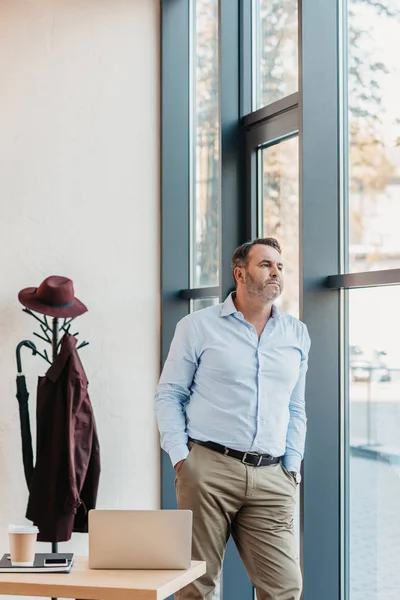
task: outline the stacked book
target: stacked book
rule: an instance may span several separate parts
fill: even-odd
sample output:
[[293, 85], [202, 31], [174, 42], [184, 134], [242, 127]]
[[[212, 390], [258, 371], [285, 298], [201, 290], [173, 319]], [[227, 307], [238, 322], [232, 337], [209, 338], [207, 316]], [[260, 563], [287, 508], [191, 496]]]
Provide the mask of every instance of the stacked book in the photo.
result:
[[74, 557], [73, 553], [36, 553], [34, 563], [32, 566], [12, 566], [9, 554], [4, 554], [0, 561], [0, 573], [69, 573], [73, 565], [73, 561]]

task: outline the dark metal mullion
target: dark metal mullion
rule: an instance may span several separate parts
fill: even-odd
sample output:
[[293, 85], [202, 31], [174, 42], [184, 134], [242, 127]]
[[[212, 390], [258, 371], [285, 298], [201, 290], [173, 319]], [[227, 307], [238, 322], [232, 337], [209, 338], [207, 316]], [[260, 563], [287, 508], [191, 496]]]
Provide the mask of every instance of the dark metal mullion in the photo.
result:
[[384, 270], [341, 274], [328, 276], [325, 281], [325, 287], [333, 290], [348, 289], [353, 289], [370, 287], [394, 285], [400, 285], [400, 269], [390, 269]]
[[246, 205], [246, 239], [248, 240], [255, 239], [258, 235], [257, 221], [258, 211], [258, 194], [259, 162], [258, 152], [249, 141], [246, 135], [246, 196], [247, 200]]
[[297, 105], [289, 111], [279, 114], [246, 132], [247, 146], [254, 147], [263, 145], [273, 141], [277, 142], [298, 132], [300, 124], [300, 119], [298, 107]]
[[341, 340], [340, 356], [341, 384], [341, 400], [340, 405], [342, 429], [341, 433], [344, 447], [341, 456], [341, 505], [342, 509], [341, 520], [341, 544], [340, 548], [341, 560], [341, 587], [343, 600], [351, 600], [350, 591], [350, 522], [351, 518], [350, 507], [350, 439], [351, 417], [349, 391], [350, 390], [349, 373], [350, 356], [349, 327], [349, 291], [343, 290], [340, 294], [341, 305], [340, 310], [340, 327], [342, 335]]
[[[341, 496], [340, 500], [341, 508], [341, 538], [340, 542], [341, 570], [341, 594], [344, 600], [350, 600], [350, 467], [350, 424], [349, 371], [349, 293], [343, 290], [340, 294], [340, 329], [341, 333], [340, 348], [341, 397], [340, 406], [340, 412], [342, 448], [341, 457]], [[346, 273], [349, 269], [349, 177], [348, 100], [348, 49], [347, 0], [338, 0], [338, 30], [339, 50], [338, 54], [339, 106], [339, 127], [340, 145], [339, 149], [340, 165], [340, 186], [339, 208], [341, 241], [340, 246], [340, 273]]]
[[303, 538], [304, 600], [338, 600], [341, 596], [341, 480], [341, 455], [343, 448], [341, 437], [340, 384], [340, 292], [333, 292], [323, 286], [327, 273], [340, 273], [340, 224], [339, 217], [340, 179], [340, 151], [339, 124], [340, 106], [338, 66], [339, 62], [338, 39], [338, 4], [330, 0], [304, 1], [300, 5], [302, 29], [301, 49], [302, 65], [301, 105], [302, 223], [303, 321], [307, 324], [312, 342], [306, 392], [308, 428], [304, 469]]
[[[349, 293], [345, 291], [340, 291], [340, 329], [341, 333], [340, 348], [341, 399], [340, 404], [341, 437], [342, 441], [341, 464], [341, 496], [340, 500], [341, 508], [341, 538], [340, 542], [341, 570], [341, 594], [344, 600], [350, 600], [350, 529], [351, 525], [350, 500], [350, 420], [351, 416], [349, 392], [349, 353], [350, 349], [349, 340]], [[338, 54], [339, 106], [339, 126], [340, 146], [339, 151], [340, 163], [339, 167], [341, 191], [339, 199], [340, 231], [341, 240], [340, 247], [340, 273], [346, 273], [349, 269], [349, 171], [348, 84], [348, 43], [347, 0], [338, 0], [338, 30], [339, 50]]]
[[260, 92], [260, 82], [261, 52], [260, 45], [257, 41], [261, 39], [261, 27], [260, 2], [253, 0], [248, 0], [251, 5], [250, 52], [251, 50], [252, 60], [251, 67], [253, 75], [253, 85], [251, 91], [251, 101], [249, 109], [246, 113], [253, 114], [255, 107], [259, 106]]
[[239, 17], [240, 51], [239, 55], [240, 75], [241, 82], [239, 87], [240, 101], [240, 117], [243, 118], [251, 111], [252, 105], [252, 92], [254, 83], [253, 79], [254, 75], [253, 71], [252, 54], [252, 13], [253, 5], [252, 0], [239, 0]]
[[196, 50], [197, 44], [196, 9], [195, 0], [187, 0], [189, 5], [189, 21], [188, 25], [189, 37], [189, 71], [188, 78], [189, 100], [189, 136], [188, 140], [189, 150], [189, 247], [189, 276], [190, 286], [192, 286], [195, 278], [195, 258], [197, 254], [197, 249], [196, 228], [194, 224], [196, 223], [197, 205], [196, 189], [197, 171], [196, 148], [197, 141], [196, 137], [197, 127], [197, 112], [196, 108], [197, 78]]
[[[303, 283], [304, 279], [303, 270], [303, 199], [302, 170], [303, 166], [302, 149], [302, 130], [303, 120], [302, 122], [303, 107], [302, 103], [303, 97], [301, 92], [302, 88], [302, 4], [303, 0], [298, 0], [298, 88], [299, 134], [298, 132], [299, 142], [298, 146], [299, 154], [299, 233], [299, 316], [303, 321]], [[299, 543], [300, 547], [299, 558], [302, 575], [304, 572], [304, 485], [301, 485], [299, 492]], [[301, 467], [301, 475], [304, 482], [304, 461]], [[300, 600], [304, 600], [303, 592]]]
[[299, 105], [299, 93], [297, 92], [272, 103], [249, 114], [244, 117], [244, 125], [246, 129], [253, 127], [280, 114], [287, 112]]
[[[254, 37], [259, 35], [259, 31], [252, 28], [259, 27], [260, 22], [259, 15], [259, 3], [252, 0], [241, 0], [242, 11], [241, 18], [242, 31], [241, 48], [241, 56], [248, 56], [247, 64], [242, 61], [242, 81], [241, 88], [245, 89], [245, 87], [248, 83], [243, 69], [247, 66], [248, 71], [252, 74], [251, 86], [247, 93], [247, 103], [241, 106], [241, 112], [242, 116], [249, 114], [253, 107], [253, 94], [258, 86], [258, 74], [254, 72], [254, 63], [258, 68], [258, 56], [256, 62], [253, 52], [255, 48]], [[254, 148], [250, 144], [244, 127], [242, 127], [244, 138], [243, 143], [245, 155], [245, 187], [246, 185], [244, 200], [245, 204], [244, 215], [244, 227], [245, 241], [253, 239], [257, 236], [256, 224], [257, 214], [257, 154]], [[242, 119], [242, 126], [244, 125], [244, 119]], [[243, 13], [248, 14], [245, 17]]]
[[[161, 237], [161, 292], [162, 296], [161, 317], [162, 321], [161, 340], [161, 366], [165, 361], [177, 322], [189, 312], [189, 302], [183, 302], [176, 291], [190, 286], [189, 277], [190, 238], [189, 233], [189, 167], [190, 163], [189, 150], [189, 92], [190, 88], [189, 73], [190, 40], [189, 21], [189, 3], [185, 0], [177, 2], [161, 0], [161, 72], [162, 86], [161, 115], [161, 137], [162, 153], [161, 164], [162, 214]], [[161, 506], [165, 509], [177, 508], [174, 485], [174, 473], [168, 454], [161, 452]], [[186, 32], [177, 37], [176, 31]]]

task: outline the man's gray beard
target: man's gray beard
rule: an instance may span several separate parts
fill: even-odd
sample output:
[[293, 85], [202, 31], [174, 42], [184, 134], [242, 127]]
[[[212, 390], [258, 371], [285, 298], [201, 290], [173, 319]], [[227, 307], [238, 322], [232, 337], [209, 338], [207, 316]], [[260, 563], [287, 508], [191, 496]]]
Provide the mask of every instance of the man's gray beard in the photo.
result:
[[248, 296], [254, 299], [261, 299], [267, 302], [273, 302], [280, 296], [281, 292], [281, 288], [279, 286], [275, 293], [268, 293], [268, 283], [261, 286], [256, 284], [254, 280], [251, 275], [247, 272], [246, 283], [246, 288]]

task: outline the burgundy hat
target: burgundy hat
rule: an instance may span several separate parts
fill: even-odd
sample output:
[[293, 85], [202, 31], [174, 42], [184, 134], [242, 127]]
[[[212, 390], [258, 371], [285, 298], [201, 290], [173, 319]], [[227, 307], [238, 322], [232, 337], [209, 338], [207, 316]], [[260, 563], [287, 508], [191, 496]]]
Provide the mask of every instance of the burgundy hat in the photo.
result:
[[50, 276], [44, 280], [38, 288], [27, 288], [19, 291], [18, 298], [22, 305], [36, 312], [58, 318], [74, 318], [84, 313], [88, 310], [84, 304], [74, 297], [74, 289], [72, 280], [65, 277], [57, 276]]

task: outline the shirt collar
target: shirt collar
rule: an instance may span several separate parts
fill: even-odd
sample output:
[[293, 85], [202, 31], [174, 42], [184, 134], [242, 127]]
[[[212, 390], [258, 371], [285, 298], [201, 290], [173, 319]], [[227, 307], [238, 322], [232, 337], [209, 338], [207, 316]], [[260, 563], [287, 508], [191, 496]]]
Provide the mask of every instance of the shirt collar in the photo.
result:
[[[236, 294], [236, 292], [230, 293], [222, 305], [221, 316], [222, 317], [228, 316], [234, 314], [239, 314], [233, 301]], [[271, 317], [279, 319], [280, 314], [279, 309], [274, 305], [272, 305]]]
[[233, 292], [232, 293], [228, 295], [222, 306], [221, 315], [221, 317], [229, 316], [238, 312], [234, 304], [233, 300], [234, 296], [237, 293]]

